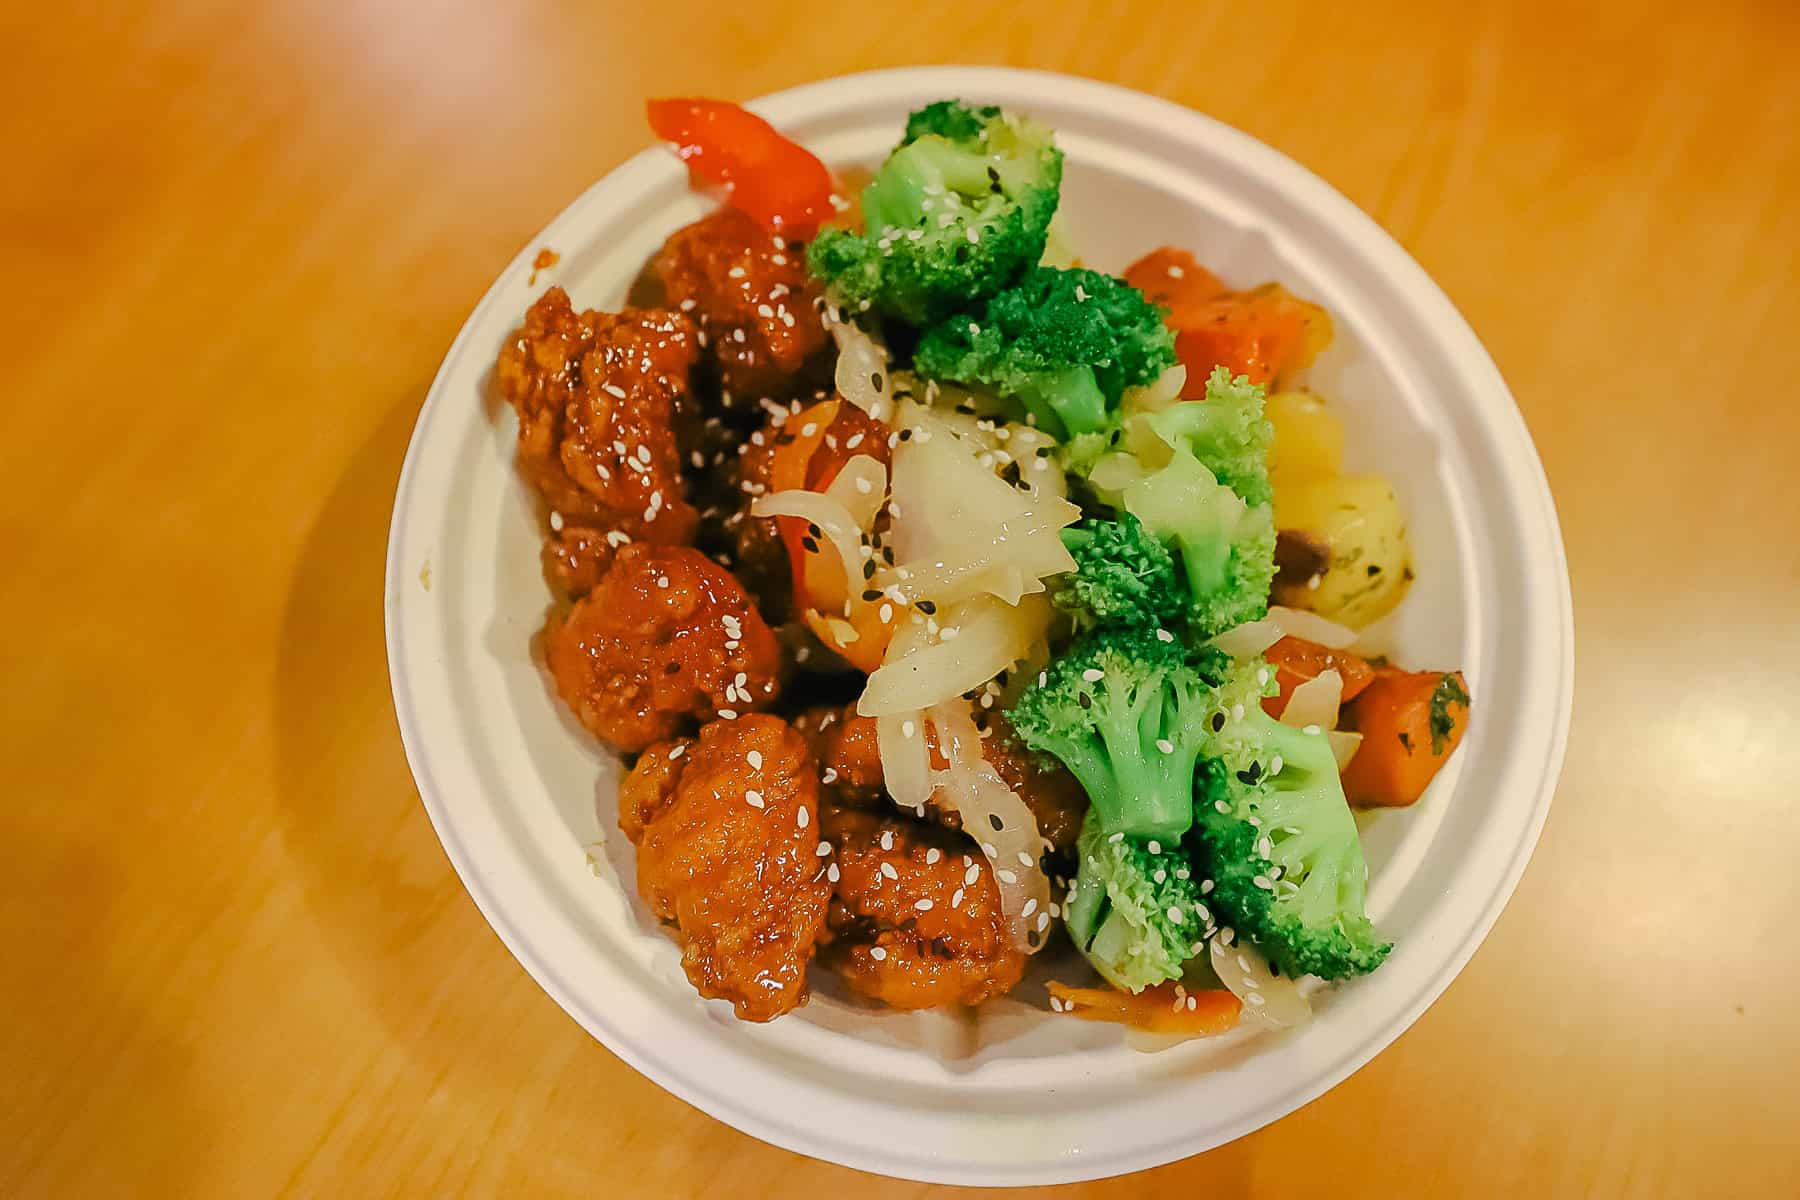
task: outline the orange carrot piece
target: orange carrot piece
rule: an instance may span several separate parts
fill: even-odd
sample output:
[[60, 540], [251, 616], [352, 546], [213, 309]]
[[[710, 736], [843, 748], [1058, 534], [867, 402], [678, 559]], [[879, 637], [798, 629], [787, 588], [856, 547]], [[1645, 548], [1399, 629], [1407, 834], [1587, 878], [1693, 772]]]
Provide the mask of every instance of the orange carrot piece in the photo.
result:
[[1134, 994], [1109, 988], [1072, 988], [1055, 981], [1047, 985], [1057, 1011], [1083, 1019], [1125, 1024], [1148, 1032], [1194, 1036], [1211, 1036], [1229, 1031], [1237, 1025], [1242, 1005], [1237, 996], [1224, 989], [1189, 991], [1174, 983], [1159, 984]]
[[1363, 741], [1342, 775], [1346, 795], [1352, 804], [1364, 807], [1402, 807], [1415, 803], [1460, 741], [1467, 727], [1471, 700], [1461, 672], [1407, 672], [1384, 668], [1345, 710], [1343, 724], [1362, 733]]
[[1329, 670], [1336, 669], [1343, 681], [1340, 703], [1346, 704], [1357, 697], [1375, 678], [1375, 668], [1365, 659], [1348, 650], [1332, 649], [1311, 641], [1289, 635], [1282, 638], [1265, 651], [1266, 660], [1275, 670], [1280, 694], [1263, 700], [1264, 709], [1272, 716], [1280, 717], [1298, 684]]

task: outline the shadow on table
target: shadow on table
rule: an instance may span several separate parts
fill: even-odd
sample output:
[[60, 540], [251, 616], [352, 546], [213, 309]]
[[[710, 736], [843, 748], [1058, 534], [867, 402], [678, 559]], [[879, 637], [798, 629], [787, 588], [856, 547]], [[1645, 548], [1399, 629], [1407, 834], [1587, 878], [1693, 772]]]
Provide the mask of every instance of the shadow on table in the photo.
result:
[[284, 843], [302, 877], [306, 903], [372, 1011], [432, 1071], [473, 1068], [508, 1086], [522, 1070], [505, 1052], [504, 1038], [484, 1034], [456, 1041], [420, 1036], [422, 1016], [447, 989], [458, 985], [452, 970], [518, 970], [493, 939], [492, 954], [471, 958], [469, 941], [492, 936], [455, 878], [417, 798], [398, 735], [386, 676], [383, 615], [385, 545], [392, 499], [423, 386], [393, 405], [359, 448], [317, 512], [294, 571], [283, 617], [276, 700], [280, 811]]

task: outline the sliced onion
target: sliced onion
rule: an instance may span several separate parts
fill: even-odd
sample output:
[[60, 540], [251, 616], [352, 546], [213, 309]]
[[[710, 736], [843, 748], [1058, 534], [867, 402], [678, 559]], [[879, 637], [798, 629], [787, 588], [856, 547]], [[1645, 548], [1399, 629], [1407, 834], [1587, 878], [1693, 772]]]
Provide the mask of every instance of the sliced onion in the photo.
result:
[[1177, 363], [1148, 384], [1143, 386], [1126, 389], [1121, 398], [1121, 409], [1128, 413], [1153, 412], [1168, 408], [1178, 401], [1188, 373], [1184, 365]]
[[826, 494], [796, 489], [790, 489], [755, 498], [750, 507], [751, 514], [761, 517], [784, 516], [799, 518], [817, 525], [838, 556], [846, 581], [858, 578], [861, 572], [862, 554], [861, 531], [853, 515], [840, 500]]
[[1360, 747], [1364, 735], [1358, 731], [1328, 730], [1327, 735], [1339, 770], [1342, 771], [1350, 762]]
[[1315, 726], [1325, 731], [1336, 727], [1342, 691], [1342, 675], [1333, 667], [1297, 685], [1279, 719], [1281, 723], [1296, 728]]
[[864, 716], [879, 716], [927, 708], [980, 686], [1027, 655], [1048, 629], [1051, 613], [1049, 603], [1039, 596], [1025, 597], [1019, 605], [1009, 605], [983, 594], [939, 614], [940, 628], [957, 630], [953, 639], [935, 641], [897, 657], [892, 646], [881, 667], [871, 674], [857, 709]]
[[1235, 938], [1227, 945], [1222, 935], [1213, 937], [1209, 943], [1212, 966], [1223, 984], [1244, 1002], [1242, 1019], [1273, 1029], [1287, 1028], [1305, 1023], [1311, 1016], [1310, 1004], [1294, 979], [1273, 974], [1263, 956], [1254, 948]]
[[1211, 639], [1210, 644], [1233, 658], [1248, 658], [1262, 653], [1285, 635], [1277, 623], [1269, 618], [1265, 618], [1240, 624], [1217, 635]]
[[826, 495], [842, 504], [859, 530], [866, 532], [873, 528], [876, 517], [886, 500], [887, 488], [887, 471], [884, 464], [870, 455], [857, 454], [845, 463], [826, 491]]
[[1242, 624], [1219, 634], [1210, 640], [1212, 645], [1235, 658], [1249, 657], [1261, 653], [1283, 637], [1292, 635], [1332, 649], [1348, 648], [1358, 637], [1357, 632], [1308, 611], [1272, 605], [1266, 617]]
[[[885, 787], [898, 806], [908, 809], [917, 809], [929, 799], [934, 787], [925, 732], [926, 714], [922, 711], [884, 715], [877, 718], [877, 740]], [[909, 726], [913, 732], [909, 737], [905, 731]]]
[[949, 768], [933, 773], [937, 805], [961, 814], [963, 829], [976, 841], [989, 860], [1014, 945], [1029, 954], [1044, 946], [1051, 922], [1049, 882], [1038, 863], [1045, 844], [1032, 811], [1002, 779], [982, 754], [982, 742], [966, 701], [959, 698], [934, 706], [930, 714], [939, 747]]
[[[889, 363], [886, 348], [852, 321], [831, 320], [828, 327], [840, 351], [835, 372], [835, 387], [843, 397], [879, 421], [888, 421], [892, 416], [893, 404], [888, 386]], [[881, 388], [875, 385], [876, 377], [881, 377]], [[832, 300], [831, 306], [834, 310], [839, 306]]]
[[1357, 631], [1305, 610], [1272, 605], [1267, 619], [1278, 623], [1286, 635], [1293, 635], [1332, 649], [1342, 649], [1351, 646], [1359, 636]]

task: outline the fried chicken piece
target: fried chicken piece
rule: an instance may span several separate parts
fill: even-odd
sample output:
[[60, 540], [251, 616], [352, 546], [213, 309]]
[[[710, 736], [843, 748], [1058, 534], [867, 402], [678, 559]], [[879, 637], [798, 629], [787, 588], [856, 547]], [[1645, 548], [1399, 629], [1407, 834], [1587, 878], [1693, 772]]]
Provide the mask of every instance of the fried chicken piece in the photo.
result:
[[827, 808], [824, 833], [833, 846], [838, 874], [829, 920], [831, 939], [821, 952], [821, 961], [841, 974], [851, 989], [901, 1010], [976, 1004], [1009, 991], [1022, 977], [1026, 956], [1011, 944], [998, 891], [986, 858], [966, 838], [940, 828], [855, 810]]
[[680, 738], [655, 743], [644, 749], [619, 786], [619, 825], [634, 845], [641, 841], [645, 828], [672, 805], [686, 763], [682, 761], [695, 742], [694, 738]]
[[791, 395], [803, 366], [829, 340], [818, 311], [819, 288], [806, 271], [804, 249], [766, 231], [742, 211], [726, 206], [672, 234], [655, 257], [652, 269], [662, 282], [668, 306], [691, 313], [706, 335], [706, 344], [717, 363], [726, 406], [741, 405], [760, 397]]
[[547, 630], [547, 660], [559, 694], [587, 730], [622, 750], [635, 751], [676, 734], [696, 718], [704, 722], [724, 711], [743, 713], [767, 707], [778, 696], [782, 663], [778, 642], [735, 577], [693, 548], [634, 544], [625, 546], [599, 585], [560, 619], [553, 615]]
[[[980, 714], [990, 735], [982, 740], [982, 754], [1005, 783], [1019, 796], [1036, 819], [1039, 832], [1059, 854], [1072, 849], [1090, 802], [1074, 777], [1061, 765], [1035, 755], [1019, 742], [1003, 716], [990, 711]], [[833, 800], [842, 806], [856, 808], [885, 808], [889, 803], [884, 792], [875, 719], [858, 715], [853, 704], [842, 709], [808, 710], [809, 734]], [[961, 815], [928, 800], [923, 815], [950, 830], [961, 830]], [[935, 770], [948, 767], [937, 748], [934, 729], [927, 724], [925, 734]]]
[[1017, 739], [1005, 717], [996, 712], [987, 712], [985, 724], [991, 735], [982, 741], [982, 755], [1000, 777], [1021, 798], [1036, 820], [1039, 832], [1060, 854], [1072, 851], [1090, 803], [1085, 791], [1067, 769], [1050, 757], [1035, 754]]
[[684, 971], [701, 996], [730, 1000], [739, 1019], [761, 1022], [790, 1011], [806, 999], [805, 972], [825, 920], [832, 887], [816, 850], [819, 834], [817, 765], [803, 738], [778, 717], [757, 714], [707, 723], [685, 754], [660, 746], [633, 770], [632, 806], [622, 805], [621, 824], [648, 817], [637, 837], [638, 889], [653, 912], [679, 929]]
[[525, 321], [503, 347], [495, 369], [500, 392], [519, 414], [518, 460], [521, 473], [553, 514], [544, 556], [546, 578], [571, 597], [589, 591], [609, 567], [617, 547], [633, 540], [674, 546], [692, 542], [699, 515], [684, 497], [682, 430], [694, 420], [687, 378], [698, 352], [695, 326], [681, 313], [647, 310], [619, 313], [575, 312], [564, 290], [552, 286], [527, 312]]

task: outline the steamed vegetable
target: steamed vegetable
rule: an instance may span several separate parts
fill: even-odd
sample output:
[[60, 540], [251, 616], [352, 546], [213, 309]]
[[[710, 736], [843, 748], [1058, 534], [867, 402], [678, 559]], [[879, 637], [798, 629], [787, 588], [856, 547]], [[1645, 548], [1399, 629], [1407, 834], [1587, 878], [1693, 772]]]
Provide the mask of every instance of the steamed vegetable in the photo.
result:
[[1117, 521], [1090, 519], [1064, 530], [1061, 538], [1076, 562], [1074, 571], [1056, 578], [1052, 598], [1054, 605], [1070, 614], [1078, 630], [1105, 625], [1148, 627], [1178, 625], [1184, 616], [1183, 593], [1171, 552], [1130, 513], [1122, 513]]
[[768, 228], [805, 238], [832, 212], [833, 179], [819, 158], [777, 132], [767, 121], [731, 102], [696, 98], [649, 100], [646, 106], [649, 123], [658, 137], [672, 144], [697, 184], [724, 187], [728, 202]]
[[1321, 397], [1309, 391], [1283, 391], [1268, 395], [1265, 406], [1265, 415], [1273, 429], [1268, 458], [1268, 467], [1271, 484], [1277, 496], [1289, 486], [1335, 475], [1341, 471], [1345, 433], [1342, 423]]
[[1347, 650], [1330, 648], [1292, 635], [1283, 637], [1265, 650], [1266, 660], [1274, 670], [1280, 694], [1265, 698], [1264, 707], [1272, 716], [1281, 717], [1297, 687], [1327, 671], [1336, 671], [1342, 680], [1339, 702], [1349, 703], [1375, 679], [1375, 670], [1367, 660]]
[[1342, 775], [1349, 802], [1361, 806], [1405, 806], [1416, 802], [1461, 740], [1469, 722], [1470, 698], [1461, 672], [1405, 672], [1384, 668], [1346, 710], [1345, 723], [1363, 735], [1362, 745]]
[[1261, 390], [1228, 378], [1221, 370], [1208, 381], [1208, 399], [1131, 417], [1121, 429], [1117, 448], [1094, 453], [1094, 437], [1071, 448], [1068, 462], [1102, 502], [1133, 516], [1177, 554], [1186, 587], [1188, 621], [1203, 634], [1214, 634], [1265, 614], [1274, 570], [1274, 531], [1265, 461], [1269, 426], [1261, 419]]
[[1136, 289], [1114, 277], [1087, 270], [1037, 267], [974, 313], [951, 317], [927, 330], [916, 349], [915, 368], [924, 377], [982, 386], [1019, 403], [1033, 424], [1060, 438], [1104, 429], [1126, 388], [1150, 384], [1175, 362], [1173, 340], [1162, 322], [1162, 312]]
[[1212, 923], [1190, 863], [1178, 844], [1108, 832], [1098, 809], [1090, 810], [1077, 843], [1078, 871], [1065, 905], [1065, 921], [1073, 941], [1098, 972], [1117, 987], [1134, 991], [1181, 977], [1184, 963], [1202, 950]]
[[1177, 983], [1162, 983], [1134, 993], [1104, 988], [1074, 988], [1052, 980], [1048, 985], [1052, 1010], [1082, 1019], [1122, 1024], [1151, 1033], [1192, 1037], [1213, 1036], [1235, 1028], [1245, 1005], [1231, 992], [1220, 987], [1191, 991]]
[[1285, 973], [1335, 979], [1365, 973], [1378, 966], [1392, 946], [1380, 938], [1363, 910], [1367, 871], [1355, 821], [1344, 795], [1330, 742], [1321, 729], [1310, 732], [1278, 723], [1258, 703], [1272, 683], [1270, 670], [1259, 658], [1234, 662], [1207, 720], [1209, 755], [1199, 767], [1196, 796], [1199, 860], [1214, 886], [1208, 897], [1218, 920], [1249, 940]]
[[1058, 758], [1080, 782], [1090, 799], [1100, 833], [1160, 839], [1171, 844], [1189, 828], [1193, 817], [1193, 773], [1203, 734], [1201, 723], [1212, 697], [1200, 673], [1188, 665], [1180, 642], [1168, 633], [1141, 629], [1101, 629], [1078, 638], [1017, 700], [1010, 715], [1016, 733], [1027, 746]]
[[851, 310], [873, 309], [923, 325], [978, 302], [1015, 282], [1044, 253], [1047, 227], [1057, 207], [1063, 160], [1047, 129], [991, 106], [973, 107], [958, 101], [940, 101], [912, 114], [902, 138], [862, 194], [863, 232], [827, 227], [808, 245], [808, 266]]
[[1316, 541], [1323, 551], [1324, 567], [1306, 579], [1281, 579], [1274, 596], [1276, 603], [1307, 608], [1335, 621], [1360, 629], [1388, 613], [1401, 601], [1413, 577], [1405, 522], [1391, 484], [1382, 475], [1334, 475], [1285, 488], [1274, 497], [1277, 523], [1282, 530], [1300, 530]]

